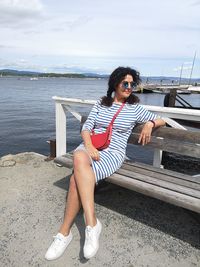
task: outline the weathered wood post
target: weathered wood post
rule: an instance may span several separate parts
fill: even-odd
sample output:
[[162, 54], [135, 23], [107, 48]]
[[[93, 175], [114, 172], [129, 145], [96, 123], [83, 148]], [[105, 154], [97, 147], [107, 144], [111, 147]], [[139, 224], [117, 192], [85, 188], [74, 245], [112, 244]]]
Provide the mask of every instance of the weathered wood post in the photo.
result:
[[[169, 94], [165, 96], [164, 105], [164, 106], [169, 107], [175, 107], [176, 97], [177, 90], [173, 88], [174, 89], [171, 89]], [[160, 161], [161, 165], [164, 166], [166, 165], [167, 157], [169, 153], [165, 151], [164, 152], [160, 154]], [[155, 162], [159, 160], [159, 155], [157, 151], [158, 156], [157, 157], [158, 158], [154, 158], [154, 163], [153, 161], [154, 166], [158, 165], [159, 164]], [[154, 157], [156, 157], [156, 153], [155, 155], [154, 153]]]
[[173, 88], [173, 89], [170, 90], [169, 98], [169, 102], [168, 107], [174, 107], [175, 106], [176, 96], [177, 90]]
[[67, 149], [66, 144], [66, 116], [64, 108], [62, 104], [56, 101], [56, 155], [57, 157], [62, 155], [66, 154]]

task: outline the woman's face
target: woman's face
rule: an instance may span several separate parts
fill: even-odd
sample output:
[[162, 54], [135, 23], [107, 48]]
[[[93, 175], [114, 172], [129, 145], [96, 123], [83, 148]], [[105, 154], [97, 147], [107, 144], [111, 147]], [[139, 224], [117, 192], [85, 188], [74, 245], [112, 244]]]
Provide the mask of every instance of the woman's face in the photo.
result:
[[132, 91], [136, 84], [135, 83], [133, 80], [133, 77], [130, 75], [126, 75], [124, 79], [122, 81], [116, 88], [115, 93], [115, 97], [119, 100], [124, 100], [126, 99], [131, 95]]

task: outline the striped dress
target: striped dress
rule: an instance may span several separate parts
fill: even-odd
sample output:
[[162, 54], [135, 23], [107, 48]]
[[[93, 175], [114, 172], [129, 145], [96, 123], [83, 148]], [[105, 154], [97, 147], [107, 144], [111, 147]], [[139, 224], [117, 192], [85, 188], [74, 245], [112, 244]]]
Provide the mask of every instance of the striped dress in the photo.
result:
[[[91, 163], [95, 176], [97, 184], [101, 180], [109, 176], [121, 167], [125, 158], [127, 143], [129, 137], [136, 123], [142, 123], [147, 121], [156, 119], [158, 116], [146, 110], [143, 106], [136, 104], [125, 104], [123, 108], [114, 121], [111, 141], [109, 147], [99, 152], [100, 156], [100, 160], [98, 161], [91, 159]], [[94, 127], [95, 133], [101, 133], [105, 131], [121, 104], [114, 103], [109, 107], [101, 105], [101, 100], [98, 100], [92, 109], [89, 115], [82, 128], [82, 131], [86, 130], [91, 132]], [[84, 149], [83, 142], [76, 150], [80, 149]]]

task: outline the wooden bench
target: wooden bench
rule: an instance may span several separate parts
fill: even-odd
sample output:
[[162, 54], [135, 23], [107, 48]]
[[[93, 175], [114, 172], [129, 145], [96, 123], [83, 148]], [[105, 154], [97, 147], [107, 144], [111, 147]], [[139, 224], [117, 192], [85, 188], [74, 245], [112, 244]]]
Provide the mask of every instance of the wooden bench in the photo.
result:
[[[192, 176], [169, 170], [160, 168], [160, 162], [157, 155], [157, 160], [153, 165], [157, 165], [157, 167], [142, 163], [130, 161], [125, 161], [121, 168], [112, 175], [106, 179], [106, 181], [138, 192], [187, 209], [200, 213], [200, 175]], [[177, 129], [166, 127], [161, 127], [163, 128], [153, 129], [151, 142], [143, 147], [146, 148], [151, 147], [156, 149], [157, 154], [160, 155], [160, 150], [170, 152], [174, 152], [179, 154], [193, 157], [200, 161], [200, 133], [196, 132]], [[73, 156], [69, 152], [68, 154], [55, 158], [55, 162], [69, 168], [73, 168]], [[131, 144], [138, 145], [138, 139], [142, 124], [134, 128], [128, 142]]]

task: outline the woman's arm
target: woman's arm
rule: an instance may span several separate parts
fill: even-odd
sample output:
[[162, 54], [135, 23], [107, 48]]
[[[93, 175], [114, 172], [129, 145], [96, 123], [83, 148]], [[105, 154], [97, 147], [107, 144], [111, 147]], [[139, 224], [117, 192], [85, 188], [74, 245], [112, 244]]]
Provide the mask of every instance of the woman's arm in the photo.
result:
[[84, 144], [85, 147], [92, 159], [97, 160], [99, 160], [100, 159], [99, 152], [92, 144], [90, 134], [93, 128], [94, 128], [96, 117], [99, 111], [100, 104], [100, 100], [99, 99], [93, 107], [89, 114], [87, 119], [83, 125], [81, 132], [81, 136], [83, 140]]
[[164, 126], [166, 124], [164, 120], [160, 118], [156, 118], [158, 119], [155, 119], [151, 121], [147, 121], [144, 125], [140, 134], [138, 141], [138, 143], [142, 143], [142, 145], [144, 145], [150, 142], [151, 138], [152, 129], [155, 128], [162, 126]]

